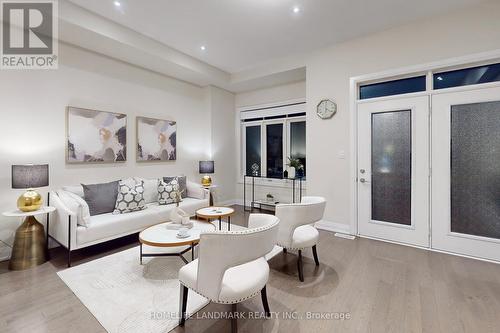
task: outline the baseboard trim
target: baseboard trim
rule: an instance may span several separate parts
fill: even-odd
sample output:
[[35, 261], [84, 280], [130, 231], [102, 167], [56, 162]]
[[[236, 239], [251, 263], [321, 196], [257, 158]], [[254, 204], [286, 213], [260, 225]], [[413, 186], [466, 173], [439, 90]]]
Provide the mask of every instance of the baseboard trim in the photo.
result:
[[227, 206], [238, 205], [242, 205], [243, 203], [243, 201], [238, 199], [229, 199], [231, 200], [227, 200], [220, 202], [215, 203], [220, 206]]
[[[350, 234], [350, 226], [346, 224], [325, 220], [321, 220], [315, 224], [315, 228], [322, 230], [341, 234], [351, 236], [355, 236]], [[346, 238], [348, 237], [343, 237]]]
[[434, 252], [451, 255], [461, 257], [477, 260], [496, 264], [500, 264], [500, 262], [490, 259], [472, 256], [464, 254], [438, 249], [430, 247], [425, 247], [411, 244], [394, 241], [379, 238], [358, 234], [358, 237], [378, 241], [394, 244], [403, 246], [412, 247], [418, 249]]

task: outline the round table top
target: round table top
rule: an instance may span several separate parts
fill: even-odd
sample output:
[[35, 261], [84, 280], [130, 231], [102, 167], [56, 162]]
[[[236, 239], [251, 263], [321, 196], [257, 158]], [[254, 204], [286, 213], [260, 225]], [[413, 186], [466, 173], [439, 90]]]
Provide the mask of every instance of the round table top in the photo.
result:
[[200, 209], [196, 211], [196, 215], [205, 218], [216, 218], [229, 216], [235, 213], [234, 209], [233, 209], [229, 207], [221, 207], [211, 206], [213, 207], [208, 207]]
[[56, 208], [51, 206], [44, 206], [39, 209], [35, 211], [29, 212], [24, 212], [18, 209], [12, 211], [4, 212], [1, 214], [8, 217], [23, 217], [40, 215], [45, 214], [52, 212], [56, 210]]
[[194, 244], [199, 242], [201, 232], [206, 231], [214, 231], [214, 226], [212, 224], [195, 220], [190, 220], [193, 222], [193, 226], [188, 232], [189, 237], [185, 238], [178, 238], [177, 234], [179, 230], [173, 229], [168, 229], [166, 226], [172, 222], [163, 223], [152, 226], [142, 231], [139, 235], [139, 241], [143, 244], [159, 247], [174, 247]]

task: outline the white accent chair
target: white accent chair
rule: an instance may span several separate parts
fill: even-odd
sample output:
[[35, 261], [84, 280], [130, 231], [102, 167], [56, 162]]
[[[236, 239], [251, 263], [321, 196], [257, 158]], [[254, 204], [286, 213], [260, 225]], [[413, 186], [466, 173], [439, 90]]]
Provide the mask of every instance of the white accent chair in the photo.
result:
[[322, 197], [308, 196], [303, 196], [301, 203], [291, 204], [280, 204], [276, 206], [275, 215], [279, 218], [280, 222], [277, 244], [283, 248], [285, 254], [289, 249], [298, 250], [298, 260], [297, 264], [300, 282], [304, 282], [302, 259], [302, 249], [312, 247], [313, 255], [317, 267], [319, 263], [316, 246], [319, 238], [319, 232], [312, 224], [321, 220], [323, 217], [326, 204], [326, 200]]
[[[255, 296], [260, 292], [266, 316], [269, 317], [270, 312], [267, 300], [266, 286], [269, 275], [269, 266], [264, 256], [274, 248], [277, 238], [279, 219], [273, 215], [263, 214], [250, 214], [249, 219], [249, 229], [240, 231], [209, 231], [201, 234], [199, 246], [199, 258], [184, 266], [179, 270], [180, 290], [180, 326], [184, 325], [186, 318], [186, 313], [188, 290], [191, 289], [215, 303], [232, 304], [232, 312], [236, 313], [236, 304]], [[237, 332], [236, 315], [231, 322], [232, 331]]]

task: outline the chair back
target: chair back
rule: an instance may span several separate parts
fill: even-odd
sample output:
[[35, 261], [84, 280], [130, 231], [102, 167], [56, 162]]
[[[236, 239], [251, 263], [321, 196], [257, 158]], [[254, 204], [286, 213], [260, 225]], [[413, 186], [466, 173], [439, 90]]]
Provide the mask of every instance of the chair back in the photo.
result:
[[277, 239], [279, 220], [276, 216], [265, 214], [250, 214], [249, 219], [249, 229], [238, 231], [215, 231], [203, 232], [200, 237], [197, 279], [197, 289], [202, 295], [214, 300], [218, 300], [220, 293], [224, 274], [229, 268], [250, 262], [266, 255], [273, 249]]
[[300, 226], [314, 223], [320, 221], [323, 217], [326, 204], [326, 200], [322, 197], [312, 196], [303, 196], [301, 202], [302, 203], [288, 204], [280, 204], [276, 206], [275, 216], [279, 218], [280, 222], [277, 244], [286, 247], [291, 247], [293, 234], [296, 228]]

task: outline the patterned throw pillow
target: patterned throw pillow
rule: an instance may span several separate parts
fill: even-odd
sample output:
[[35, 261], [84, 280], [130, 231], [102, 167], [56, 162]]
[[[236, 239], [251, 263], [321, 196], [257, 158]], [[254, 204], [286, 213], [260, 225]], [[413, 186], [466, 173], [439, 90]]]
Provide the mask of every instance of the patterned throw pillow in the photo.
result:
[[173, 179], [177, 179], [178, 184], [179, 186], [179, 190], [181, 193], [181, 197], [183, 198], [187, 198], [187, 177], [185, 176], [176, 176], [172, 177], [170, 176], [166, 176], [168, 177], [163, 177], [163, 181], [167, 182], [167, 183], [173, 180]]
[[164, 180], [160, 179], [158, 181], [158, 201], [159, 205], [164, 205], [174, 203], [176, 202], [176, 197], [178, 190], [179, 192], [179, 186], [176, 177], [169, 182], [165, 182]]
[[144, 190], [144, 181], [137, 181], [134, 186], [124, 181], [120, 181], [119, 186], [117, 198], [113, 214], [120, 214], [138, 211], [145, 209]]

